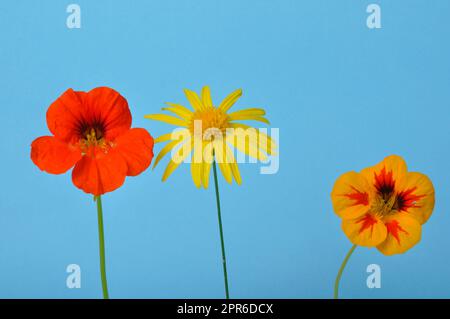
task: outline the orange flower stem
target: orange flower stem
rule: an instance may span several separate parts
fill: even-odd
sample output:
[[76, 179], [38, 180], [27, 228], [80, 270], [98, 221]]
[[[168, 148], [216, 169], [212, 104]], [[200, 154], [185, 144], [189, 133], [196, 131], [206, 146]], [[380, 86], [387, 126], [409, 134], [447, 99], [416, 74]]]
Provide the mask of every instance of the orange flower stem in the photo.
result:
[[356, 249], [357, 245], [356, 244], [352, 246], [352, 247], [347, 254], [340, 268], [336, 278], [334, 289], [334, 299], [338, 299], [340, 297], [338, 296], [339, 290], [339, 286], [340, 280], [347, 263], [355, 249]]
[[226, 299], [229, 299], [228, 278], [227, 275], [227, 268], [226, 261], [225, 248], [223, 232], [222, 221], [221, 216], [220, 201], [218, 183], [217, 172], [216, 163], [214, 159], [213, 161], [213, 167], [214, 177], [216, 196], [217, 208], [218, 212], [218, 216], [220, 235], [221, 242], [222, 258], [224, 277]]
[[105, 259], [105, 249], [103, 223], [103, 214], [101, 196], [96, 196], [98, 219], [99, 243], [100, 259], [100, 267], [102, 286], [103, 294], [103, 298], [105, 299], [109, 299], [106, 274]]

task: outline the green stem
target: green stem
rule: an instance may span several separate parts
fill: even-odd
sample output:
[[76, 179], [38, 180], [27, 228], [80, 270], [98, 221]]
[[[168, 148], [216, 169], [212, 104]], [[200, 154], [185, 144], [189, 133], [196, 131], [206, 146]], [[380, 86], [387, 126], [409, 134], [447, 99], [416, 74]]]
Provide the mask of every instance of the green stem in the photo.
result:
[[216, 196], [217, 208], [218, 212], [218, 216], [220, 235], [221, 242], [222, 258], [224, 277], [225, 287], [226, 299], [229, 299], [228, 278], [227, 275], [226, 256], [225, 253], [225, 248], [223, 232], [222, 221], [221, 216], [220, 201], [218, 183], [217, 172], [216, 163], [217, 162], [213, 161], [213, 167], [214, 177]]
[[352, 247], [347, 254], [340, 268], [336, 278], [334, 289], [334, 299], [338, 299], [339, 287], [339, 283], [347, 263], [355, 249], [356, 249], [357, 245], [356, 244], [352, 246]]
[[101, 196], [97, 196], [96, 199], [97, 204], [98, 220], [99, 241], [100, 261], [101, 280], [102, 282], [103, 298], [105, 299], [109, 299], [109, 295], [108, 293], [106, 273], [105, 260], [105, 246], [104, 241], [103, 218], [103, 214]]

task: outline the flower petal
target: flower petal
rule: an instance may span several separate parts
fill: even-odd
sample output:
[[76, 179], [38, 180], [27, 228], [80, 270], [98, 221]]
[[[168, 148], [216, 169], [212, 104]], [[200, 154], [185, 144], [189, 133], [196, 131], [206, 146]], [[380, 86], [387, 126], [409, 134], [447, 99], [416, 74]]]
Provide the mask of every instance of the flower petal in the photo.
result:
[[232, 174], [230, 166], [229, 166], [225, 147], [227, 147], [227, 145], [224, 141], [220, 140], [214, 140], [213, 142], [214, 154], [215, 159], [226, 181], [230, 184], [232, 184]]
[[107, 87], [98, 87], [88, 92], [85, 97], [86, 114], [85, 115], [87, 122], [93, 125], [100, 120], [105, 130], [104, 134], [107, 140], [113, 140], [130, 129], [132, 122], [132, 117], [128, 105], [127, 100], [116, 91]]
[[86, 94], [85, 92], [76, 92], [72, 89], [68, 89], [57, 99], [51, 104], [47, 111], [46, 118], [47, 116], [47, 125], [51, 133], [60, 140], [67, 142], [75, 142], [78, 138], [80, 124], [85, 119], [86, 108], [84, 102]]
[[154, 142], [152, 137], [145, 129], [139, 128], [133, 128], [126, 133], [118, 137], [115, 141], [116, 146], [115, 149], [124, 159], [128, 167], [127, 176], [137, 176], [148, 168], [153, 158], [153, 150]]
[[165, 181], [186, 158], [187, 156], [191, 154], [194, 144], [194, 140], [189, 139], [189, 140], [184, 143], [177, 151], [171, 159], [168, 164], [163, 174], [162, 181]]
[[203, 109], [203, 106], [201, 101], [196, 92], [186, 89], [185, 88], [184, 92], [191, 105], [195, 111], [198, 111]]
[[232, 134], [226, 134], [226, 142], [230, 144], [238, 150], [243, 153], [249, 156], [257, 159], [261, 161], [267, 161], [267, 156], [263, 153], [259, 147], [258, 142], [258, 134], [256, 129], [246, 130], [238, 128], [233, 131]]
[[213, 104], [211, 96], [210, 89], [208, 86], [204, 86], [202, 90], [201, 96], [202, 98], [202, 102], [205, 108], [209, 108], [213, 107]]
[[361, 174], [352, 171], [341, 175], [335, 183], [331, 195], [334, 211], [340, 217], [344, 219], [355, 219], [367, 213], [370, 207], [370, 187], [367, 181]]
[[165, 103], [170, 106], [169, 107], [165, 107], [161, 109], [164, 110], [169, 111], [182, 118], [185, 120], [190, 120], [193, 114], [191, 110], [188, 109], [181, 105], [167, 102], [169, 103]]
[[242, 89], [238, 89], [227, 96], [221, 103], [218, 108], [224, 112], [227, 112], [235, 103], [242, 95]]
[[430, 179], [426, 175], [415, 172], [409, 172], [405, 178], [403, 183], [399, 185], [399, 191], [397, 195], [399, 205], [398, 209], [403, 212], [405, 212], [414, 217], [418, 220], [420, 224], [424, 224], [430, 217], [434, 208], [435, 200], [435, 194], [433, 185]]
[[95, 157], [85, 156], [76, 164], [72, 174], [72, 180], [75, 186], [81, 189], [85, 192], [98, 196], [113, 191], [118, 188], [124, 183], [127, 173], [128, 168], [125, 160], [118, 152], [112, 149], [106, 154], [101, 149], [95, 149]]
[[387, 157], [382, 161], [376, 165], [372, 167], [367, 168], [361, 171], [361, 174], [366, 178], [370, 185], [373, 185], [378, 192], [385, 193], [389, 193], [395, 191], [400, 183], [402, 183], [407, 173], [407, 168], [406, 163], [402, 157], [396, 155], [392, 155]]
[[387, 235], [387, 229], [383, 221], [376, 216], [368, 213], [363, 216], [356, 219], [348, 220], [350, 219], [344, 219], [342, 222], [342, 228], [344, 232], [353, 244], [368, 247], [373, 247], [378, 245], [386, 239]]
[[47, 136], [43, 136], [33, 141], [31, 148], [31, 158], [35, 165], [36, 165], [42, 170], [52, 174], [61, 174], [66, 172], [76, 164], [82, 157], [80, 149], [76, 147], [61, 141], [55, 137]]
[[[260, 129], [256, 129], [248, 125], [240, 123], [230, 123], [230, 128], [232, 128], [238, 130], [240, 129], [245, 130], [256, 130], [257, 138], [257, 146], [269, 155], [276, 155], [277, 153], [277, 145], [273, 139], [269, 136], [261, 131]], [[249, 141], [252, 142], [254, 141]]]
[[390, 255], [404, 253], [418, 243], [421, 238], [421, 225], [417, 220], [406, 213], [398, 213], [386, 219], [385, 222], [388, 234], [386, 240], [376, 247], [385, 255]]
[[164, 114], [149, 114], [144, 116], [145, 118], [163, 122], [169, 124], [176, 126], [183, 127], [188, 127], [188, 123], [184, 120], [176, 117]]

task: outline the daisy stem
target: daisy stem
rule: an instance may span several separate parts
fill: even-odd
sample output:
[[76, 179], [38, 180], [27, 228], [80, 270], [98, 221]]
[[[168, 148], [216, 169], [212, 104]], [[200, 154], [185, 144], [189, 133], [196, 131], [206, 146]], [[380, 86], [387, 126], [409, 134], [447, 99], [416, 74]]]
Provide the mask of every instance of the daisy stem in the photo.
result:
[[347, 254], [340, 268], [336, 278], [334, 290], [334, 299], [338, 299], [339, 285], [340, 280], [347, 263], [355, 249], [356, 249], [357, 245], [356, 244], [352, 246], [352, 247]]
[[225, 248], [223, 232], [222, 221], [221, 216], [220, 201], [218, 183], [217, 172], [216, 163], [217, 162], [213, 161], [213, 167], [214, 177], [216, 196], [217, 208], [218, 212], [218, 216], [220, 235], [221, 242], [222, 258], [224, 277], [225, 289], [226, 295], [226, 299], [229, 299], [228, 278], [227, 275], [226, 256], [225, 253]]
[[103, 294], [103, 298], [105, 299], [109, 299], [109, 295], [108, 293], [106, 273], [105, 260], [105, 249], [103, 223], [103, 212], [102, 205], [101, 196], [96, 196], [98, 219], [99, 243], [100, 261], [100, 266], [102, 286]]

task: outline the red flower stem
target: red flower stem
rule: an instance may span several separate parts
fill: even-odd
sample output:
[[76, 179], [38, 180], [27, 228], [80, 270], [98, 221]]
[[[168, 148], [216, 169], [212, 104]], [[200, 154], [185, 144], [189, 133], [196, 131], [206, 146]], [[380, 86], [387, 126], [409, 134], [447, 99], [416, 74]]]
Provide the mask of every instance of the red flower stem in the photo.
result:
[[105, 246], [104, 241], [103, 218], [103, 214], [101, 196], [96, 196], [98, 219], [99, 243], [100, 259], [100, 267], [102, 286], [103, 294], [103, 298], [105, 299], [109, 299], [109, 295], [108, 293], [106, 273], [105, 260]]
[[356, 244], [352, 246], [352, 247], [347, 254], [340, 268], [336, 278], [334, 290], [334, 299], [339, 299], [339, 295], [338, 297], [339, 291], [339, 286], [340, 280], [342, 276], [344, 270], [347, 263], [355, 249], [356, 249], [357, 245]]
[[214, 177], [216, 196], [217, 208], [218, 212], [218, 216], [220, 235], [221, 242], [222, 258], [224, 277], [225, 287], [226, 299], [229, 299], [228, 278], [227, 275], [227, 268], [226, 261], [225, 248], [223, 231], [221, 215], [220, 202], [218, 183], [217, 172], [216, 163], [214, 159], [213, 161], [213, 167]]

